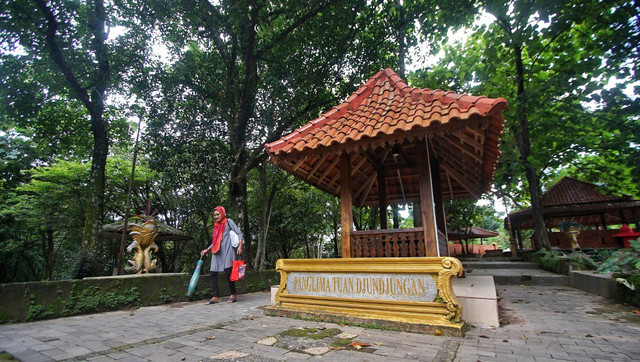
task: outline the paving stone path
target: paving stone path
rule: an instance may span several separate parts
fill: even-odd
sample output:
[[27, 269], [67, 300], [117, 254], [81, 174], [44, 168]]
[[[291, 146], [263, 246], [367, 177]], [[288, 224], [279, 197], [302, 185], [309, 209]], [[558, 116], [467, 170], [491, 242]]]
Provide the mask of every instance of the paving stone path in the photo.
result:
[[[97, 361], [197, 361], [208, 360], [231, 361], [296, 361], [321, 359], [329, 361], [541, 361], [640, 361], [640, 315], [633, 313], [633, 308], [565, 286], [538, 286], [498, 285], [502, 326], [494, 329], [472, 327], [464, 338], [435, 336], [267, 316], [263, 315], [261, 307], [269, 303], [269, 293], [241, 294], [237, 303], [229, 304], [206, 305], [202, 302], [182, 303], [27, 323], [0, 325], [0, 350], [24, 361], [78, 360]], [[306, 348], [303, 343], [291, 349], [277, 347], [278, 334], [295, 328], [337, 328], [354, 341], [372, 345], [358, 350], [351, 347], [334, 349], [316, 345]]]

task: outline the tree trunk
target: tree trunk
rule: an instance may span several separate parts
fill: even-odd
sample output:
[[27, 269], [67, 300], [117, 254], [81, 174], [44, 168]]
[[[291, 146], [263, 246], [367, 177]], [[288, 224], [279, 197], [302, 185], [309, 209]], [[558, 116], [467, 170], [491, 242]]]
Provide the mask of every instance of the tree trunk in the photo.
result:
[[229, 207], [229, 214], [233, 217], [231, 217], [241, 229], [244, 238], [243, 253], [246, 260], [251, 260], [252, 244], [249, 223], [247, 201], [246, 192], [247, 194], [247, 184], [246, 177], [233, 178], [230, 180], [229, 195], [230, 204]]
[[46, 29], [46, 40], [49, 52], [54, 62], [58, 67], [76, 98], [82, 102], [90, 115], [91, 123], [91, 129], [94, 139], [90, 180], [90, 188], [82, 238], [82, 263], [90, 274], [95, 275], [101, 272], [104, 260], [98, 238], [98, 233], [102, 223], [104, 208], [105, 170], [108, 151], [108, 135], [104, 118], [105, 100], [105, 94], [110, 74], [108, 47], [106, 43], [107, 35], [105, 28], [107, 16], [103, 0], [95, 0], [87, 3], [87, 22], [92, 36], [91, 49], [95, 55], [95, 60], [87, 66], [96, 66], [93, 70], [93, 83], [88, 87], [82, 85], [73, 70], [57, 40], [59, 24], [55, 14], [44, 0], [35, 0], [36, 5], [43, 14], [47, 20]]
[[52, 228], [48, 227], [45, 231], [45, 237], [46, 235], [45, 241], [46, 245], [45, 256], [45, 273], [44, 280], [51, 280], [52, 278], [54, 263], [54, 232]]
[[94, 135], [94, 145], [92, 161], [90, 181], [91, 187], [87, 206], [82, 239], [82, 248], [86, 263], [91, 275], [97, 275], [102, 272], [103, 260], [102, 246], [98, 236], [102, 221], [104, 209], [105, 173], [108, 150], [108, 139], [104, 123], [101, 117], [92, 117], [92, 131]]
[[400, 0], [395, 0], [395, 7], [398, 12], [399, 20], [396, 29], [396, 36], [398, 44], [398, 64], [397, 73], [402, 80], [406, 79], [405, 74], [406, 43], [405, 39], [406, 35], [406, 31], [407, 19], [406, 13], [403, 2]]
[[259, 173], [260, 195], [261, 204], [260, 215], [260, 223], [258, 226], [258, 237], [253, 264], [253, 269], [259, 271], [265, 271], [266, 249], [266, 244], [269, 227], [270, 219], [274, 196], [277, 189], [277, 182], [275, 182], [271, 189], [271, 192], [268, 192], [268, 180], [265, 166], [263, 166], [258, 168]]
[[393, 220], [393, 228], [395, 229], [399, 229], [399, 207], [398, 205], [394, 205], [392, 206]]
[[529, 160], [531, 152], [526, 105], [524, 79], [524, 69], [522, 59], [522, 50], [520, 45], [514, 42], [513, 47], [515, 55], [517, 91], [516, 117], [518, 124], [514, 128], [514, 132], [518, 145], [521, 160], [525, 166], [525, 172], [529, 186], [534, 227], [534, 240], [537, 250], [544, 248], [548, 250], [551, 249], [543, 216], [543, 212], [540, 197], [541, 196], [538, 175], [535, 169]]

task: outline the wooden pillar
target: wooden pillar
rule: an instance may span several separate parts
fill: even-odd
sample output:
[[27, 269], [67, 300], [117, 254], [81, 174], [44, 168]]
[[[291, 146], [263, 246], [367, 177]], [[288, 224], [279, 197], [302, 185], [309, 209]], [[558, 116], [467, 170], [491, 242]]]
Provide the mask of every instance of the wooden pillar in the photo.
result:
[[414, 227], [422, 227], [422, 221], [420, 203], [419, 201], [413, 203], [413, 213], [414, 223]]
[[[437, 159], [435, 157], [432, 149], [430, 145], [428, 145], [429, 153], [429, 159], [432, 183], [435, 216], [436, 220], [436, 234], [438, 242], [438, 246], [439, 256], [449, 256], [447, 238], [448, 238], [446, 224], [446, 218], [443, 200], [442, 189], [440, 177], [440, 170]], [[443, 238], [440, 239], [438, 231], [442, 232]]]
[[[524, 242], [521, 230], [518, 225], [515, 229], [516, 231], [517, 241], [518, 241], [520, 249], [524, 249]], [[532, 249], [535, 250], [535, 243], [532, 242]]]
[[351, 171], [350, 158], [347, 153], [342, 153], [340, 161], [340, 191], [341, 213], [341, 229], [342, 251], [342, 258], [349, 258], [352, 256], [351, 241], [351, 236], [353, 221], [353, 211], [352, 207], [353, 203], [352, 196]]
[[420, 203], [425, 244], [426, 256], [439, 256], [436, 225], [436, 221], [434, 209], [434, 202], [431, 171], [429, 159], [429, 152], [426, 140], [419, 140], [416, 145], [416, 157], [418, 170], [420, 197]]
[[601, 214], [600, 216], [601, 220], [601, 223], [603, 230], [607, 230], [607, 225], [606, 221], [605, 214]]
[[636, 232], [640, 231], [640, 227], [639, 223], [640, 217], [640, 213], [638, 209], [637, 208], [633, 208], [635, 209], [632, 209], [632, 215]]
[[510, 246], [512, 254], [511, 253], [512, 257], [517, 257], [518, 253], [518, 245], [516, 237], [515, 232], [514, 226], [510, 216], [508, 214], [507, 219], [507, 227], [508, 229]]
[[387, 208], [387, 195], [386, 191], [385, 170], [386, 169], [382, 168], [378, 171], [377, 179], [378, 185], [379, 201], [380, 229], [388, 229]]
[[623, 210], [621, 210], [619, 211], [620, 219], [622, 224], [627, 224], [627, 225], [629, 224], [625, 217]]

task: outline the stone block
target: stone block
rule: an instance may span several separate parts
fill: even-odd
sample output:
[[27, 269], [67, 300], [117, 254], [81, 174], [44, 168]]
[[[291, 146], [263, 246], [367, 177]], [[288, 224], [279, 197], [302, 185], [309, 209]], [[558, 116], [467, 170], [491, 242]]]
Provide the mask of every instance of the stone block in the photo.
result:
[[494, 281], [492, 276], [468, 276], [464, 278], [453, 278], [452, 283], [454, 293], [462, 305], [462, 318], [469, 323], [489, 327], [499, 327], [499, 321], [497, 297]]

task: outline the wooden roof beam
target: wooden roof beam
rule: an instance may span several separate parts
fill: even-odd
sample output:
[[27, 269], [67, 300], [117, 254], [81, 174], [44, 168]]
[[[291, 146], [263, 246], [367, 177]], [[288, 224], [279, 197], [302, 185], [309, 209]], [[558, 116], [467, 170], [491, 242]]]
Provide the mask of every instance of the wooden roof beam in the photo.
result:
[[[331, 171], [332, 170], [335, 168], [340, 160], [340, 157], [335, 157], [335, 158], [333, 161], [326, 169], [318, 178], [318, 183], [321, 183]], [[335, 174], [339, 174], [339, 170], [338, 172]]]
[[455, 168], [451, 167], [447, 164], [440, 164], [445, 170], [448, 173], [463, 187], [473, 196], [476, 198], [480, 198], [481, 195], [477, 192], [473, 186], [466, 178], [462, 173], [458, 172]]
[[354, 197], [355, 200], [358, 200], [358, 206], [362, 206], [366, 200], [367, 197], [374, 183], [377, 178], [377, 172], [375, 172], [370, 176], [369, 180], [358, 189], [355, 194]]
[[292, 172], [296, 172], [301, 165], [307, 160], [307, 156], [305, 156], [296, 162], [295, 163], [292, 168]]
[[325, 153], [316, 163], [309, 173], [307, 177], [311, 178], [319, 168], [324, 161], [326, 160], [329, 155], [329, 153]]

